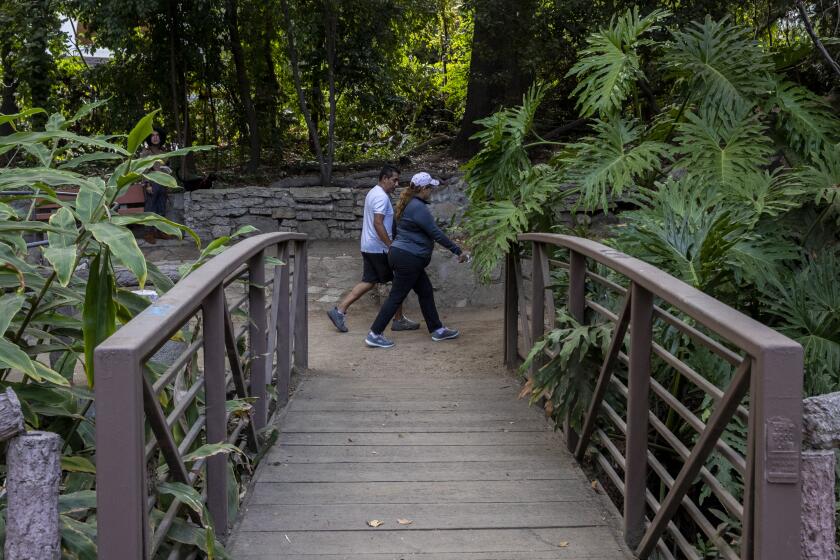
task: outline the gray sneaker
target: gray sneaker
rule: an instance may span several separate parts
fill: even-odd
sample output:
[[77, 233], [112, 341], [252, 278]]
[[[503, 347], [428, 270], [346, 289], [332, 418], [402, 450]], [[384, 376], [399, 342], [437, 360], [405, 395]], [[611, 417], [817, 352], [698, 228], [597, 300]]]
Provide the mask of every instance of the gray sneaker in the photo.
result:
[[394, 347], [395, 343], [382, 335], [378, 335], [372, 332], [369, 332], [365, 339], [366, 345], [370, 347], [387, 348]]
[[349, 332], [345, 322], [345, 314], [342, 313], [335, 307], [326, 312], [328, 316], [336, 328], [341, 332]]
[[459, 330], [449, 329], [445, 327], [440, 328], [432, 333], [431, 337], [433, 341], [440, 341], [457, 338], [459, 335]]
[[394, 331], [404, 331], [415, 330], [419, 329], [420, 323], [413, 321], [405, 316], [400, 319], [394, 319], [392, 323], [391, 330]]

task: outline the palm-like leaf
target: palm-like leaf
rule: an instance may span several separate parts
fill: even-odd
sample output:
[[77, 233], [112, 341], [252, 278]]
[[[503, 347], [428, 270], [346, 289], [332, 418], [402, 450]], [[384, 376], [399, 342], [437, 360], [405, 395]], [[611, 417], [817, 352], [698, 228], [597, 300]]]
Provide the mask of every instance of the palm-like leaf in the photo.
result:
[[772, 147], [765, 133], [765, 129], [750, 104], [738, 102], [733, 105], [714, 108], [705, 104], [698, 113], [690, 112], [685, 116], [687, 120], [679, 125], [676, 140], [679, 145], [676, 152], [681, 158], [677, 166], [687, 170], [689, 174], [700, 177], [711, 183], [725, 187], [741, 182], [745, 177], [754, 173], [772, 154]]
[[568, 145], [568, 152], [560, 159], [565, 169], [565, 179], [580, 189], [581, 195], [580, 202], [585, 209], [591, 210], [602, 208], [606, 211], [610, 200], [636, 185], [636, 179], [649, 172], [660, 168], [662, 160], [668, 156], [670, 150], [666, 144], [659, 142], [642, 140], [642, 128], [639, 124], [622, 119], [618, 118], [610, 121], [596, 121], [593, 127], [594, 135], [585, 137], [579, 142]]
[[535, 113], [544, 95], [544, 89], [539, 86], [532, 86], [523, 97], [523, 105], [502, 110], [484, 119], [476, 122], [484, 128], [471, 137], [480, 141], [483, 149], [464, 166], [465, 178], [468, 185], [468, 194], [472, 200], [503, 200], [517, 191], [520, 175], [532, 166], [523, 144], [531, 129]]
[[708, 15], [703, 23], [694, 22], [687, 30], [673, 32], [673, 41], [666, 50], [666, 65], [680, 81], [684, 82], [695, 100], [712, 107], [729, 106], [739, 101], [748, 102], [765, 95], [771, 88], [770, 76], [771, 62], [767, 55], [742, 27], [730, 23], [727, 18], [715, 22]]
[[577, 106], [582, 116], [606, 115], [620, 109], [623, 103], [631, 93], [637, 81], [644, 77], [638, 51], [639, 47], [650, 42], [641, 38], [644, 34], [658, 27], [657, 23], [670, 14], [664, 10], [656, 10], [644, 17], [640, 17], [638, 8], [634, 7], [611, 21], [609, 26], [587, 37], [588, 48], [580, 52], [580, 61], [572, 67], [567, 76], [577, 76], [581, 81], [572, 94], [578, 96]]
[[817, 158], [825, 146], [837, 140], [840, 123], [824, 100], [806, 88], [786, 81], [781, 81], [776, 84], [774, 94], [770, 101], [778, 110], [777, 128], [784, 134], [791, 146], [808, 159]]

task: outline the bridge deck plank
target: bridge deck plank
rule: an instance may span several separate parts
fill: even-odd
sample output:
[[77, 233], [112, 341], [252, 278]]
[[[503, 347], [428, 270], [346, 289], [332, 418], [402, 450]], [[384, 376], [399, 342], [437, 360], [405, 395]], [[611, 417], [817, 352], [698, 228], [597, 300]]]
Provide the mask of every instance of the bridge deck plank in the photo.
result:
[[[506, 379], [494, 378], [483, 384], [471, 379], [400, 377], [368, 379], [326, 374], [305, 378], [278, 424], [280, 437], [257, 471], [254, 486], [227, 546], [233, 557], [249, 560], [280, 558], [303, 560], [422, 558], [443, 560], [598, 559], [609, 560], [631, 558], [622, 544], [613, 511], [589, 483], [541, 414], [516, 398], [518, 387]], [[367, 527], [366, 522], [377, 518], [385, 523], [378, 528]], [[411, 520], [411, 525], [400, 525], [397, 519]]]

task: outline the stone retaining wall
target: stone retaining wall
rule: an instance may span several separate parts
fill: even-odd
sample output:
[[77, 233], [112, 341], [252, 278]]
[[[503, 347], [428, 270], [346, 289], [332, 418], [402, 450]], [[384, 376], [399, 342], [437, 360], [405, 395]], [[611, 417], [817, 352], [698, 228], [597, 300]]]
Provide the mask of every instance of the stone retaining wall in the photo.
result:
[[[246, 187], [195, 191], [184, 194], [184, 224], [195, 230], [205, 242], [229, 233], [244, 225], [252, 225], [262, 232], [291, 231], [306, 233], [313, 239], [358, 239], [361, 230], [365, 195], [376, 182], [376, 176], [349, 180], [336, 179], [336, 186], [290, 186], [281, 181], [267, 187]], [[432, 211], [439, 223], [446, 225], [462, 215], [467, 202], [464, 192], [465, 185], [460, 175], [447, 176], [432, 197]], [[410, 174], [400, 178], [403, 185], [410, 180]], [[396, 193], [393, 198], [396, 203]]]

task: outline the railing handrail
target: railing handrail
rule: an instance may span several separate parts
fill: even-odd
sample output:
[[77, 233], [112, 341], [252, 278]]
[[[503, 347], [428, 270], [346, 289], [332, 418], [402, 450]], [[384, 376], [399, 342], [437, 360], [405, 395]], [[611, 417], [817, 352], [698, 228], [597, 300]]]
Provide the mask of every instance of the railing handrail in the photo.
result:
[[736, 345], [754, 358], [767, 350], [780, 351], [787, 349], [801, 352], [801, 345], [788, 337], [648, 263], [592, 240], [567, 235], [543, 233], [527, 233], [518, 235], [518, 240], [545, 243], [571, 249], [613, 269], [693, 318], [703, 325]]
[[[132, 351], [135, 358], [142, 359], [150, 355], [170, 338], [171, 334], [180, 327], [199, 308], [206, 297], [228, 277], [253, 256], [268, 247], [286, 241], [303, 241], [307, 239], [307, 234], [282, 232], [257, 235], [242, 241], [230, 247], [178, 282], [166, 293], [98, 346], [96, 351], [107, 352], [117, 350]], [[156, 321], [148, 321], [148, 317], [154, 317]]]

